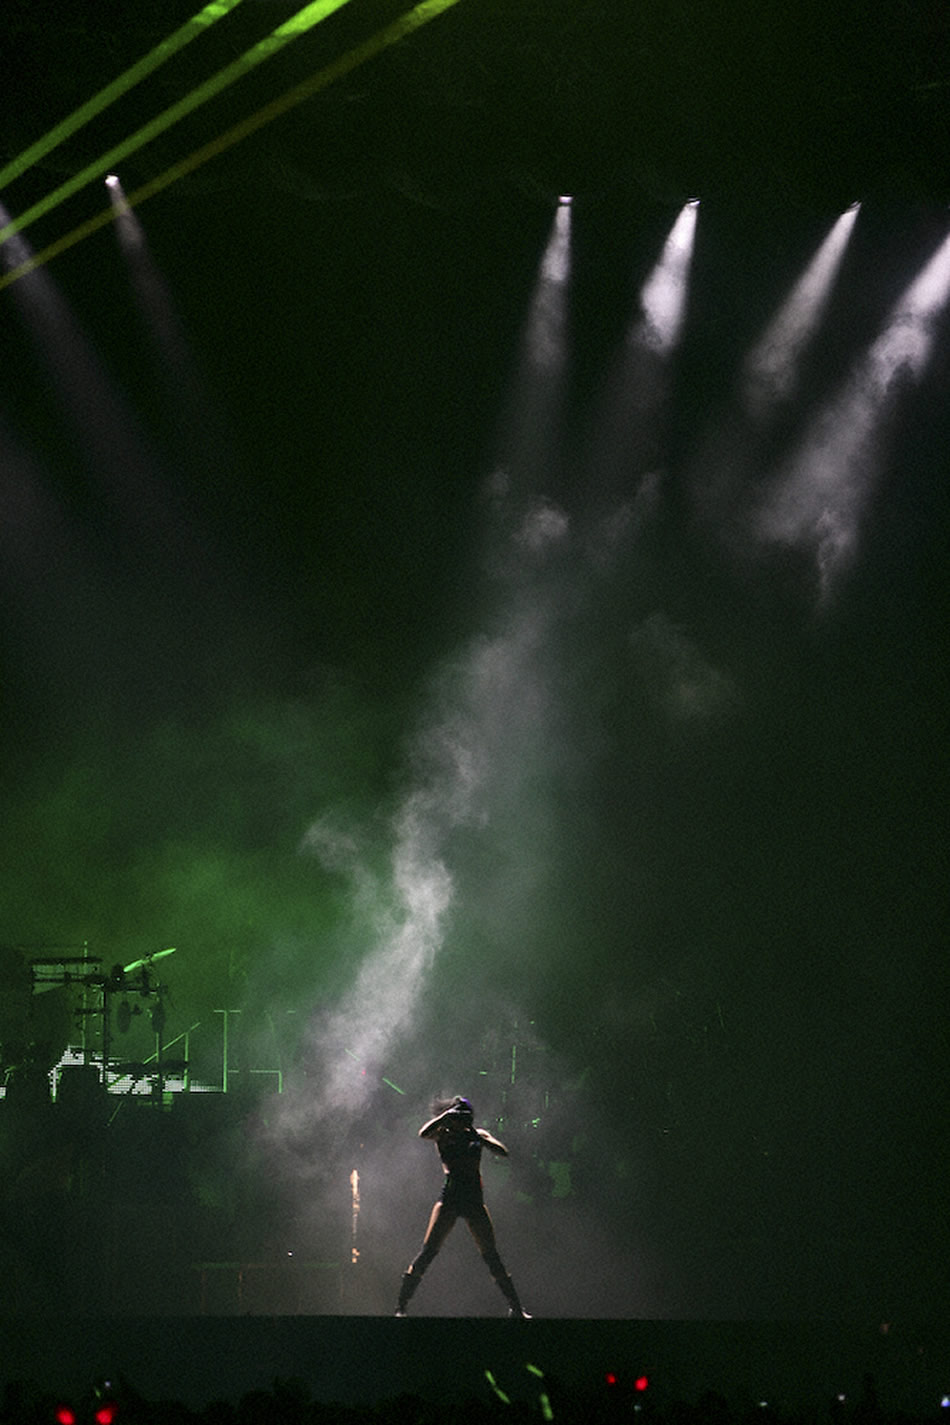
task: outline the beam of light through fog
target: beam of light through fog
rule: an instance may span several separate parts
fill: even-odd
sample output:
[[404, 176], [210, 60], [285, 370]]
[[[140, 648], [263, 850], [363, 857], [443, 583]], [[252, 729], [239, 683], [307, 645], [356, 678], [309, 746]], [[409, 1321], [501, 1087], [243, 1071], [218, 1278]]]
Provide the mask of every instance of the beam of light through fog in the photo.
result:
[[[165, 542], [165, 551], [175, 550], [180, 558], [195, 547], [191, 522], [179, 514], [153, 446], [69, 306], [47, 273], [36, 267], [16, 287], [15, 299], [29, 336], [53, 376], [52, 392], [63, 406], [75, 432], [77, 447], [82, 450], [109, 498], [132, 528], [145, 529]], [[33, 258], [23, 234], [18, 234], [2, 245], [2, 260], [20, 264]], [[111, 203], [122, 190], [110, 184]], [[0, 222], [6, 215], [0, 203]]]
[[950, 295], [950, 241], [948, 237], [893, 307], [885, 327], [866, 355], [859, 362], [840, 395], [814, 421], [799, 452], [779, 477], [774, 493], [761, 505], [753, 519], [757, 535], [764, 542], [806, 547], [814, 551], [822, 599], [827, 596], [835, 579], [854, 554], [861, 514], [873, 489], [883, 458], [884, 425], [894, 412], [903, 378], [920, 380], [932, 348], [937, 321]]
[[747, 536], [742, 515], [724, 519], [724, 510], [744, 505], [750, 484], [756, 482], [766, 440], [771, 434], [773, 419], [795, 394], [806, 347], [816, 335], [830, 299], [861, 205], [853, 204], [834, 224], [802, 275], [740, 366], [736, 375], [734, 408], [717, 411], [698, 447], [689, 481], [698, 513], [729, 542], [737, 541], [737, 553]]
[[557, 449], [557, 430], [567, 350], [567, 299], [570, 271], [571, 204], [560, 203], [555, 211], [552, 226], [539, 263], [538, 273], [520, 341], [516, 368], [506, 398], [506, 411], [502, 417], [500, 442], [506, 467], [517, 474], [521, 484], [530, 488], [548, 473]]
[[[36, 268], [27, 273], [28, 280], [17, 285], [14, 300], [27, 326], [30, 337], [54, 369], [61, 369], [67, 381], [72, 370], [71, 356], [78, 353], [69, 353], [70, 337], [75, 335], [80, 352], [83, 345], [63, 299], [47, 274]], [[30, 264], [35, 256], [26, 235], [18, 233], [0, 245], [0, 269], [16, 271]], [[77, 419], [90, 408], [81, 399], [76, 402]], [[0, 201], [0, 224], [8, 221], [8, 211]], [[74, 380], [78, 382], [82, 378], [76, 373]]]
[[[17, 234], [0, 246], [0, 265], [8, 271], [14, 270], [30, 262], [33, 256], [32, 251], [26, 239], [22, 234]], [[0, 224], [7, 225], [10, 221], [8, 211], [0, 201]], [[32, 291], [37, 292], [39, 279], [31, 285]]]
[[540, 273], [528, 321], [527, 338], [529, 357], [539, 367], [560, 366], [564, 359], [565, 347], [565, 327], [566, 287], [570, 266], [570, 241], [571, 205], [561, 204], [556, 209], [553, 227], [542, 260]]
[[[22, 285], [18, 284], [16, 298], [27, 325], [27, 331], [56, 377], [56, 394], [64, 398], [80, 437], [98, 468], [125, 478], [117, 488], [127, 491], [133, 471], [141, 470], [147, 461], [104, 371], [67, 305], [47, 275], [36, 269]], [[18, 265], [32, 257], [27, 242], [19, 233], [2, 245], [3, 260]], [[0, 222], [7, 216], [0, 203]]]
[[698, 205], [694, 200], [682, 208], [668, 237], [659, 260], [642, 288], [640, 297], [644, 321], [638, 336], [655, 344], [662, 351], [669, 351], [675, 344], [680, 332], [685, 313], [689, 273], [694, 245]]
[[797, 380], [797, 367], [809, 338], [814, 336], [825, 310], [855, 224], [859, 208], [857, 204], [839, 217], [806, 270], [760, 339], [745, 358], [742, 375], [742, 398], [748, 413], [755, 417], [761, 416], [773, 405], [786, 400], [793, 394]]
[[591, 463], [600, 491], [629, 486], [631, 472], [641, 480], [652, 470], [649, 483], [656, 489], [656, 463], [661, 449], [666, 408], [671, 388], [670, 356], [684, 317], [690, 260], [694, 243], [697, 204], [694, 200], [682, 209], [660, 255], [639, 295], [637, 305], [609, 375], [594, 426]]
[[110, 174], [105, 181], [107, 187], [115, 221], [115, 228], [121, 248], [128, 254], [141, 247], [144, 237], [140, 222], [128, 202], [120, 180], [116, 175]]
[[128, 201], [119, 178], [114, 176], [107, 183], [115, 221], [115, 230], [140, 310], [148, 323], [150, 334], [161, 354], [164, 377], [177, 383], [177, 396], [179, 403], [200, 409], [205, 428], [209, 419], [210, 406], [200, 401], [201, 381], [190, 355], [188, 343], [175, 312], [171, 297], [152, 256], [140, 218]]

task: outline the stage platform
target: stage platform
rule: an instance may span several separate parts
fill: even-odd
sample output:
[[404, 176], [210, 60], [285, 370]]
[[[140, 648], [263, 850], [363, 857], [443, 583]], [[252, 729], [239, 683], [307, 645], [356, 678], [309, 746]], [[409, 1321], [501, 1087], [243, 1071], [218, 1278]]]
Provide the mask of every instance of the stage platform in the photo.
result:
[[530, 1319], [524, 1320], [449, 1317], [281, 1316], [167, 1318], [8, 1318], [0, 1322], [0, 1385], [25, 1379], [64, 1397], [84, 1391], [99, 1375], [122, 1376], [148, 1401], [179, 1400], [198, 1410], [213, 1400], [236, 1401], [253, 1390], [272, 1390], [275, 1381], [300, 1381], [315, 1401], [363, 1407], [409, 1395], [435, 1402], [498, 1401], [498, 1390], [511, 1400], [537, 1404], [544, 1391], [556, 1417], [559, 1397], [567, 1416], [580, 1399], [601, 1400], [610, 1394], [632, 1416], [638, 1404], [660, 1413], [677, 1401], [697, 1403], [710, 1390], [722, 1394], [735, 1416], [768, 1404], [774, 1411], [827, 1421], [836, 1401], [852, 1412], [870, 1372], [882, 1408], [937, 1418], [941, 1396], [950, 1386], [948, 1336], [895, 1323], [836, 1324], [818, 1323]]

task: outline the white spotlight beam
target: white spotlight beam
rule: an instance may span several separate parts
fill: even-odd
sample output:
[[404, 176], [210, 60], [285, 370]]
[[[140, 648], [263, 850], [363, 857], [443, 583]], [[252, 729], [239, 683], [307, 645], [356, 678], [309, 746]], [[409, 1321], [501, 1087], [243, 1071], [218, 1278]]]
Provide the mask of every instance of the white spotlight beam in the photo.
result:
[[518, 485], [530, 487], [535, 479], [547, 470], [555, 447], [555, 433], [567, 350], [567, 295], [570, 272], [570, 252], [572, 205], [562, 200], [558, 203], [540, 263], [521, 337], [519, 353], [507, 396], [499, 437], [501, 463]]
[[[102, 365], [71, 310], [48, 273], [36, 267], [17, 286], [14, 298], [26, 321], [27, 331], [54, 378], [53, 387], [75, 427], [76, 437], [109, 494], [131, 526], [146, 528], [168, 548], [179, 552], [190, 526], [171, 506], [167, 485], [156, 465], [150, 443]], [[17, 234], [0, 249], [0, 270], [5, 262], [18, 264], [31, 262], [31, 248], [25, 234]], [[125, 203], [118, 185], [110, 185], [111, 202]], [[0, 201], [0, 224], [8, 216]]]
[[903, 367], [917, 380], [922, 374], [932, 349], [936, 323], [950, 296], [950, 234], [893, 308], [889, 325], [874, 344], [868, 359], [878, 380], [887, 385], [898, 368]]
[[774, 496], [760, 510], [756, 522], [759, 535], [764, 541], [814, 549], [823, 598], [852, 555], [857, 541], [860, 519], [878, 476], [884, 456], [886, 422], [892, 417], [905, 378], [920, 381], [932, 350], [936, 324], [950, 297], [950, 235], [894, 305], [885, 326], [863, 359], [857, 364], [841, 394], [816, 419]]
[[123, 248], [140, 243], [142, 239], [141, 225], [128, 202], [121, 181], [117, 175], [111, 173], [104, 179], [117, 229]]
[[590, 468], [597, 471], [600, 488], [627, 487], [632, 469], [642, 476], [656, 459], [672, 381], [667, 357], [675, 347], [684, 319], [699, 200], [690, 200], [680, 210], [659, 257], [638, 295], [638, 302], [608, 378], [596, 423]]
[[527, 333], [529, 357], [539, 366], [559, 365], [563, 361], [565, 342], [565, 291], [570, 269], [570, 245], [571, 205], [561, 201], [555, 211], [554, 222], [542, 260], [539, 278], [533, 298]]
[[179, 396], [194, 397], [200, 385], [187, 354], [187, 345], [174, 316], [171, 301], [149, 252], [142, 223], [130, 204], [118, 176], [111, 175], [106, 180], [115, 221], [115, 230], [119, 245], [125, 259], [139, 306], [148, 319], [153, 338], [161, 349], [164, 369], [167, 375], [173, 375], [179, 385]]
[[640, 297], [644, 320], [642, 335], [651, 344], [666, 352], [674, 347], [680, 333], [685, 312], [689, 273], [694, 246], [698, 201], [690, 200], [681, 210], [668, 237], [660, 258], [643, 287]]
[[814, 335], [825, 310], [857, 217], [859, 205], [855, 204], [838, 218], [804, 273], [743, 364], [742, 397], [747, 410], [753, 415], [760, 416], [771, 406], [789, 398], [797, 383], [799, 363], [809, 338]]

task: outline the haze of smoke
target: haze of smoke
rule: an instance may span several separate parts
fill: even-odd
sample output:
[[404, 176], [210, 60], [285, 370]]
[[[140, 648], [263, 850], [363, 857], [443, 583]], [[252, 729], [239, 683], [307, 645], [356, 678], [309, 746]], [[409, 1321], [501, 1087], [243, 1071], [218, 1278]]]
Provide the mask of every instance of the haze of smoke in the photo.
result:
[[738, 696], [736, 686], [727, 674], [716, 668], [707, 660], [696, 643], [662, 612], [655, 612], [631, 632], [631, 643], [651, 698], [658, 707], [675, 721], [701, 724], [721, 717], [736, 706]]
[[312, 823], [301, 843], [301, 850], [311, 851], [325, 870], [340, 873], [358, 872], [359, 866], [360, 846], [357, 834], [341, 828], [333, 823], [328, 816]]
[[[350, 988], [331, 1011], [317, 1016], [310, 1030], [313, 1093], [295, 1103], [288, 1130], [302, 1133], [324, 1120], [352, 1120], [365, 1106], [393, 1054], [414, 1038], [421, 998], [449, 930], [457, 895], [456, 835], [462, 828], [490, 838], [504, 828], [526, 774], [550, 753], [549, 733], [556, 717], [546, 650], [554, 608], [524, 589], [512, 595], [513, 609], [506, 611], [496, 632], [474, 639], [458, 658], [444, 665], [433, 680], [431, 711], [420, 726], [409, 753], [410, 786], [388, 824], [392, 843], [386, 868], [378, 873], [368, 868], [366, 834], [335, 824], [330, 814], [312, 823], [301, 843], [302, 853], [316, 856], [325, 870], [345, 876], [350, 892], [350, 940], [360, 960]], [[508, 571], [520, 575], [526, 561], [543, 564], [546, 552], [567, 539], [568, 517], [547, 502], [540, 502], [523, 511], [508, 535], [509, 548], [521, 552]]]
[[[136, 726], [134, 746], [107, 739], [104, 733], [52, 748], [29, 780], [9, 798], [0, 842], [7, 872], [3, 934], [11, 944], [77, 946], [88, 941], [91, 954], [126, 963], [170, 944], [179, 948], [162, 969], [173, 993], [168, 1033], [176, 1033], [209, 1005], [243, 1008], [247, 1002], [310, 1003], [327, 990], [340, 915], [339, 893], [332, 882], [315, 897], [312, 877], [294, 854], [296, 827], [313, 801], [372, 805], [380, 740], [386, 741], [391, 715], [354, 702], [353, 691], [342, 684], [324, 687], [312, 706], [283, 699], [246, 701], [220, 718]], [[220, 1035], [220, 1025], [210, 1018], [193, 1047]]]
[[552, 544], [560, 542], [567, 536], [569, 525], [568, 517], [563, 511], [545, 501], [528, 510], [517, 537], [519, 543], [533, 553], [541, 552]]
[[[268, 1130], [286, 1191], [316, 1230], [322, 1201], [339, 1211], [343, 1181], [357, 1158], [380, 1226], [399, 1223], [400, 1246], [380, 1244], [375, 1257], [395, 1279], [417, 1244], [436, 1185], [415, 1149], [414, 1134], [434, 1091], [473, 1093], [480, 1118], [504, 1113], [513, 1144], [512, 1189], [546, 1202], [570, 1183], [574, 1108], [547, 1125], [549, 1092], [555, 1096], [571, 1075], [546, 1047], [543, 1027], [515, 1028], [530, 1017], [518, 1002], [558, 969], [549, 952], [546, 908], [554, 878], [564, 869], [565, 838], [575, 855], [578, 830], [571, 791], [582, 784], [590, 734], [577, 735], [579, 666], [574, 655], [598, 625], [603, 566], [627, 551], [641, 524], [636, 509], [625, 505], [576, 538], [569, 515], [546, 499], [512, 508], [496, 481], [502, 547], [496, 624], [439, 669], [432, 683], [429, 711], [410, 746], [407, 791], [388, 822], [357, 824], [327, 812], [310, 824], [300, 851], [349, 888], [349, 922], [344, 941], [356, 963], [349, 986], [332, 1007], [315, 1015], [307, 1035], [308, 1073], [282, 1095]], [[639, 666], [668, 718], [696, 729], [724, 714], [736, 696], [731, 682], [666, 615], [656, 613], [631, 635]], [[520, 1053], [517, 1086], [510, 1082], [510, 1044], [488, 1045], [485, 1035], [505, 1024]], [[571, 1262], [585, 1255], [577, 1224]], [[459, 946], [461, 954], [446, 968], [446, 948]], [[393, 1077], [405, 1092], [398, 1098], [383, 1081]], [[480, 932], [492, 941], [486, 956], [479, 948]], [[568, 800], [573, 808], [570, 828], [562, 822]], [[546, 1141], [529, 1125], [544, 1122]], [[428, 996], [433, 984], [439, 987], [437, 1006]], [[597, 1285], [586, 1283], [591, 1302]]]
[[[460, 704], [446, 708], [440, 720], [422, 735], [415, 759], [424, 781], [405, 798], [393, 821], [393, 846], [387, 883], [373, 885], [358, 862], [349, 869], [354, 890], [353, 907], [372, 940], [351, 988], [337, 1008], [313, 1027], [321, 1088], [308, 1110], [313, 1117], [358, 1113], [392, 1052], [413, 1028], [419, 1000], [447, 932], [449, 914], [455, 901], [456, 881], [449, 857], [452, 833], [467, 825], [486, 829], [493, 819], [493, 803], [505, 781], [499, 779], [500, 742], [544, 718], [544, 700], [515, 677], [523, 651], [518, 645], [531, 634], [520, 627], [501, 638], [478, 644], [448, 677]], [[371, 1066], [369, 1079], [354, 1073], [354, 1064]]]
[[633, 542], [649, 525], [656, 513], [660, 501], [663, 475], [660, 470], [650, 470], [641, 477], [631, 498], [619, 504], [611, 504], [594, 518], [584, 534], [584, 554], [592, 569], [599, 574], [610, 573], [631, 547]]
[[319, 1028], [319, 1054], [326, 1072], [318, 1100], [321, 1113], [356, 1112], [365, 1101], [373, 1081], [353, 1074], [352, 1064], [385, 1066], [388, 1052], [408, 1028], [425, 977], [442, 942], [445, 916], [452, 899], [452, 877], [438, 853], [438, 817], [434, 825], [427, 816], [427, 808], [410, 803], [400, 816], [392, 869], [392, 882], [397, 908], [394, 914], [384, 914], [375, 928], [376, 948], [363, 959], [355, 984], [340, 1007]]
[[853, 557], [856, 548], [860, 518], [880, 463], [872, 436], [880, 414], [873, 385], [854, 385], [846, 398], [824, 414], [789, 467], [779, 475], [775, 492], [763, 503], [754, 518], [756, 534], [763, 543], [802, 547], [812, 552], [818, 573], [821, 598], [827, 597], [833, 579]]

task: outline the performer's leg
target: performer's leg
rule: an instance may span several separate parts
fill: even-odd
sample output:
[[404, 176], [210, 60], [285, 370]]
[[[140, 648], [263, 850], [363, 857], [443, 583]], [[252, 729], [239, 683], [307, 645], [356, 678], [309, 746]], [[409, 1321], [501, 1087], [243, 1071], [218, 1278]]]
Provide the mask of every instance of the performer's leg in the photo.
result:
[[527, 1313], [523, 1309], [518, 1294], [498, 1252], [493, 1225], [487, 1208], [482, 1204], [479, 1209], [468, 1215], [467, 1221], [480, 1252], [494, 1279], [509, 1305], [509, 1316], [526, 1317]]
[[457, 1214], [440, 1201], [433, 1206], [421, 1251], [409, 1266], [402, 1279], [396, 1310], [396, 1315], [405, 1315], [407, 1304], [417, 1288], [422, 1276], [438, 1252], [456, 1220]]

